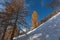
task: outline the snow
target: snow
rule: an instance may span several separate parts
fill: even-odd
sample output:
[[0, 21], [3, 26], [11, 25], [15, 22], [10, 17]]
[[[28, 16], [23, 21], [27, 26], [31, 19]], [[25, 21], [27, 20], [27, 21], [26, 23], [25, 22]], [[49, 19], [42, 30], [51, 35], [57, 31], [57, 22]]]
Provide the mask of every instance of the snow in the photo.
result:
[[60, 36], [60, 12], [57, 13], [57, 14], [44, 23], [40, 25], [40, 26], [33, 30], [29, 32], [25, 35], [22, 36], [22, 35], [18, 37], [17, 37], [13, 40], [59, 40]]
[[46, 37], [47, 39], [49, 36], [49, 34], [47, 34]]
[[20, 36], [20, 35], [17, 37], [12, 38], [15, 39], [16, 39], [21, 37], [25, 35], [26, 34]]

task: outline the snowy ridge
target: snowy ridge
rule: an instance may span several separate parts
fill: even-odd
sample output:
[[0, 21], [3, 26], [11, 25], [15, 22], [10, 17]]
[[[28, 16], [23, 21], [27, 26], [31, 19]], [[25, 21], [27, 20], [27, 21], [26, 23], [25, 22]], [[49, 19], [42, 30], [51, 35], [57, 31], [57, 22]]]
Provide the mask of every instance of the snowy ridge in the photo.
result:
[[51, 20], [57, 16], [60, 15], [60, 13], [59, 11], [56, 15], [49, 19], [50, 20]]
[[[44, 24], [45, 23], [42, 24], [38, 27], [33, 30], [28, 32], [27, 34], [29, 34], [37, 29]], [[15, 37], [12, 39], [16, 39], [19, 38], [23, 36], [25, 36], [25, 34], [21, 35], [17, 36], [19, 37]]]
[[[36, 29], [41, 28], [39, 27], [45, 24], [43, 22], [40, 26], [31, 31], [26, 34], [28, 34], [36, 30]], [[60, 12], [54, 16], [53, 17], [49, 19], [49, 21], [53, 19], [54, 18], [56, 18], [56, 16], [60, 15]]]
[[[60, 12], [57, 13], [56, 15], [49, 19], [48, 21], [45, 22], [46, 22], [40, 25], [39, 27], [35, 28], [35, 29], [27, 33], [27, 36], [26, 35], [22, 35], [17, 37], [14, 37], [14, 40], [17, 40], [18, 39], [18, 40], [27, 40], [30, 39], [30, 38], [34, 40], [40, 40], [41, 39], [41, 40], [57, 40], [57, 36], [60, 36], [59, 34], [60, 34], [60, 30], [59, 29], [60, 29], [60, 19], [59, 18], [60, 18]], [[41, 36], [43, 36], [41, 38], [37, 38]], [[47, 34], [47, 30], [48, 30], [48, 34]], [[45, 37], [44, 35], [46, 35], [46, 38]], [[50, 39], [49, 36], [52, 38]], [[56, 36], [56, 39], [55, 39], [55, 36]], [[46, 39], [46, 38], [49, 38], [49, 39]], [[54, 22], [53, 24], [52, 22]], [[52, 28], [50, 28], [52, 26]], [[44, 39], [42, 39], [43, 37]], [[56, 23], [56, 26], [55, 23]], [[54, 38], [53, 38], [54, 35]], [[53, 21], [51, 22], [51, 21]], [[57, 29], [57, 28], [59, 28]], [[55, 34], [55, 33], [57, 33]], [[23, 38], [25, 38], [23, 39]], [[58, 23], [58, 24], [57, 24]], [[58, 25], [58, 26], [57, 25]], [[52, 35], [51, 34], [52, 34]], [[51, 36], [50, 35], [51, 35]]]
[[44, 24], [45, 23], [42, 24], [38, 27], [33, 30], [28, 32], [27, 34], [28, 34], [34, 31]]
[[12, 39], [16, 39], [21, 37], [25, 35], [25, 34], [21, 35], [17, 36], [19, 37], [15, 37]]

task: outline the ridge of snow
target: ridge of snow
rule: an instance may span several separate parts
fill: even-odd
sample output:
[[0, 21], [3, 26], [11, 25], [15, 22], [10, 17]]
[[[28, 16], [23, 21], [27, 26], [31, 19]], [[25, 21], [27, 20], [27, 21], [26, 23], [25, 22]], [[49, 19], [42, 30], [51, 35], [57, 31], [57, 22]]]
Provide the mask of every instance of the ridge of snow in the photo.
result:
[[27, 34], [28, 34], [34, 31], [44, 24], [45, 23], [42, 24], [33, 30], [28, 32]]
[[[28, 34], [34, 31], [44, 24], [43, 22], [42, 24], [33, 30], [28, 32], [27, 34]], [[51, 19], [56, 18], [56, 15], [57, 17], [60, 13], [59, 11], [55, 16], [52, 17], [48, 20], [53, 20]]]
[[[57, 14], [52, 17], [47, 21], [49, 21], [55, 18], [56, 18], [56, 16], [60, 15], [60, 12], [57, 13]], [[27, 34], [29, 34], [42, 26], [44, 23], [42, 24], [33, 30], [28, 32]], [[24, 35], [20, 35], [20, 36], [12, 38], [14, 39], [21, 38], [19, 37], [25, 36], [25, 34]]]
[[[17, 36], [19, 37], [15, 37], [12, 39], [16, 39], [20, 37], [25, 36], [25, 34], [21, 35]], [[33, 30], [28, 32], [27, 34], [28, 34], [36, 30], [38, 27]], [[41, 27], [44, 23], [40, 25]]]
[[60, 14], [60, 13], [59, 11], [56, 15], [49, 19], [50, 20], [51, 20]]
[[17, 36], [19, 37], [15, 37], [12, 39], [14, 39], [24, 36], [25, 34], [21, 35]]

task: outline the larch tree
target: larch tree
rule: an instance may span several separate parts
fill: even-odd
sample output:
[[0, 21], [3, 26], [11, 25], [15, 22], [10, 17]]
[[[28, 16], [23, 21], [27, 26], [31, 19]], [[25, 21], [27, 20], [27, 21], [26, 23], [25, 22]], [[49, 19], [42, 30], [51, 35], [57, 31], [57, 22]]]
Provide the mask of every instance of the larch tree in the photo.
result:
[[[0, 19], [1, 17], [0, 21], [1, 19], [0, 25], [1, 23], [1, 27], [4, 27], [4, 32], [1, 40], [13, 40], [14, 34], [16, 27], [22, 27], [19, 25], [23, 25], [26, 29], [28, 27], [28, 23], [26, 22], [25, 17], [28, 16], [28, 12], [26, 8], [24, 2], [25, 4], [24, 0], [12, 0], [12, 2], [11, 3], [5, 2], [6, 10], [6, 12], [1, 13]], [[11, 32], [8, 36], [7, 38], [6, 36], [6, 32], [9, 25], [10, 27], [11, 25], [12, 29], [10, 32]]]

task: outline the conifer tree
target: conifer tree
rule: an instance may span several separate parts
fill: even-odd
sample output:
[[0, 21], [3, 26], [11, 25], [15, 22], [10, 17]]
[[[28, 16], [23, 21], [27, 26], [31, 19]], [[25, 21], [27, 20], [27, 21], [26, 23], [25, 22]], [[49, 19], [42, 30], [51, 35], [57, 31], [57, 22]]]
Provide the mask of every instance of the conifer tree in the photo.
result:
[[[17, 26], [22, 27], [19, 25], [22, 25], [26, 27], [28, 26], [28, 24], [25, 19], [26, 16], [28, 16], [28, 12], [25, 6], [24, 1], [25, 0], [12, 0], [12, 2], [11, 3], [5, 2], [5, 4], [4, 4], [6, 7], [6, 12], [1, 13], [0, 19], [1, 17], [0, 21], [1, 20], [0, 24], [1, 22], [1, 27], [4, 27], [4, 32], [1, 40], [9, 40], [13, 40], [14, 34], [16, 27], [19, 27]], [[13, 29], [12, 30], [9, 38], [7, 39], [8, 38], [5, 39], [6, 35], [5, 37], [8, 26], [12, 26]]]

